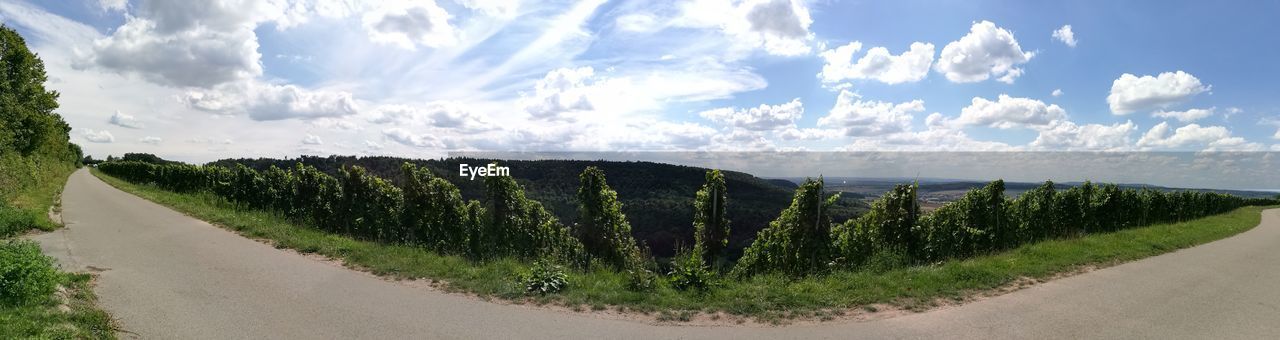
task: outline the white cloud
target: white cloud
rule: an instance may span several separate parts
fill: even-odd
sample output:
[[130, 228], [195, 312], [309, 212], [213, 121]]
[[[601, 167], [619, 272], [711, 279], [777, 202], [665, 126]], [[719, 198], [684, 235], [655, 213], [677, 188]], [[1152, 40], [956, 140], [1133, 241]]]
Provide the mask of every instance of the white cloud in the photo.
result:
[[1273, 139], [1277, 139], [1280, 140], [1280, 129], [1278, 129], [1276, 133], [1272, 136]]
[[1035, 56], [1035, 52], [1024, 52], [1012, 33], [988, 21], [981, 21], [973, 24], [968, 34], [956, 41], [949, 43], [942, 49], [935, 69], [946, 76], [949, 81], [962, 83], [983, 81], [994, 76], [1000, 82], [1011, 83], [1024, 72], [1018, 65], [1026, 63]]
[[588, 96], [590, 90], [587, 82], [594, 74], [594, 69], [590, 67], [583, 67], [579, 68], [561, 68], [548, 72], [543, 79], [536, 82], [534, 95], [522, 99], [526, 111], [536, 119], [560, 119], [562, 113], [575, 111], [592, 110], [594, 107]]
[[1108, 125], [1096, 124], [1079, 125], [1069, 121], [1060, 120], [1040, 129], [1037, 137], [1030, 145], [1035, 148], [1053, 150], [1084, 150], [1103, 151], [1128, 149], [1132, 144], [1131, 134], [1137, 130], [1137, 125], [1130, 121]]
[[137, 140], [141, 143], [153, 145], [158, 145], [162, 143], [163, 139], [159, 137], [150, 136], [146, 136]]
[[1077, 44], [1071, 25], [1065, 25], [1060, 28], [1052, 32], [1052, 37], [1055, 39], [1062, 42], [1067, 45], [1074, 48]]
[[236, 114], [247, 113], [252, 120], [264, 121], [290, 119], [307, 119], [348, 116], [358, 113], [358, 106], [350, 93], [342, 91], [320, 90], [305, 89], [291, 84], [283, 85], [249, 82], [240, 84], [230, 84], [211, 90], [200, 90], [190, 91], [179, 98], [191, 108], [222, 114]]
[[655, 16], [649, 13], [633, 13], [620, 16], [615, 20], [615, 26], [624, 31], [644, 33], [648, 33], [656, 31], [662, 27]]
[[826, 83], [835, 83], [850, 79], [874, 79], [887, 84], [895, 84], [907, 82], [916, 82], [925, 78], [934, 59], [934, 45], [927, 43], [916, 42], [911, 44], [910, 49], [897, 56], [893, 55], [884, 47], [876, 47], [869, 49], [865, 55], [854, 63], [851, 58], [862, 48], [861, 42], [855, 41], [846, 45], [821, 52], [820, 56], [825, 60], [825, 64], [818, 76]]
[[78, 66], [95, 65], [118, 73], [135, 74], [155, 83], [172, 86], [209, 88], [224, 83], [252, 78], [261, 75], [263, 71], [258, 51], [259, 43], [250, 25], [236, 26], [223, 31], [204, 26], [197, 26], [178, 31], [165, 31], [159, 22], [140, 17], [127, 17], [125, 24], [115, 29], [112, 35], [94, 42], [86, 63]]
[[1207, 109], [1191, 109], [1183, 111], [1163, 111], [1163, 110], [1152, 113], [1152, 116], [1158, 118], [1174, 118], [1181, 122], [1191, 122], [1211, 116], [1215, 113], [1215, 108], [1212, 107]]
[[1150, 75], [1139, 77], [1127, 73], [1123, 74], [1113, 82], [1110, 92], [1107, 98], [1111, 110], [1114, 114], [1123, 115], [1136, 111], [1157, 108], [1165, 108], [1177, 103], [1184, 101], [1195, 95], [1210, 91], [1211, 86], [1203, 85], [1200, 80], [1188, 73], [1179, 70], [1175, 72], [1164, 72], [1155, 77]]
[[324, 144], [321, 137], [311, 134], [306, 134], [301, 141], [302, 144], [307, 145], [322, 145]]
[[1244, 141], [1238, 137], [1233, 138], [1230, 131], [1226, 128], [1221, 126], [1203, 126], [1193, 123], [1173, 130], [1167, 122], [1162, 122], [1151, 128], [1138, 142], [1138, 147], [1155, 148], [1166, 148], [1171, 149], [1192, 146], [1230, 146], [1239, 144]]
[[1043, 126], [1066, 118], [1066, 111], [1057, 105], [1047, 105], [1043, 102], [1028, 98], [1016, 98], [1001, 93], [995, 102], [979, 97], [973, 97], [970, 105], [962, 109], [961, 114], [957, 121], [963, 125], [976, 126], [987, 126], [1004, 129], [1027, 126]]
[[460, 102], [446, 101], [437, 101], [418, 106], [404, 105], [385, 105], [374, 110], [375, 116], [369, 121], [379, 124], [385, 124], [389, 123], [401, 125], [418, 123], [427, 124], [441, 128], [447, 128], [470, 132], [476, 132], [498, 128], [483, 116], [472, 112], [470, 108]]
[[1062, 96], [1063, 92], [1061, 89], [1054, 89], [1056, 90], [1052, 91], [1051, 96], [1056, 97]]
[[370, 150], [380, 150], [384, 148], [382, 144], [373, 141], [365, 140], [364, 143], [365, 147]]
[[507, 19], [513, 18], [518, 15], [521, 5], [521, 0], [454, 0], [459, 4], [469, 9], [492, 16]]
[[125, 10], [128, 0], [98, 0], [99, 7], [107, 11], [121, 11]]
[[109, 131], [103, 130], [95, 130], [87, 128], [81, 128], [80, 132], [85, 140], [89, 142], [96, 143], [112, 143], [115, 139], [113, 135]]
[[761, 104], [760, 106], [743, 110], [731, 107], [720, 108], [704, 111], [698, 115], [714, 122], [748, 130], [757, 131], [772, 130], [795, 126], [795, 122], [803, 115], [804, 109], [800, 100], [797, 98], [787, 103], [776, 105]]
[[133, 116], [124, 114], [118, 110], [110, 117], [108, 121], [110, 124], [128, 128], [137, 129], [144, 128], [144, 125]]
[[925, 108], [922, 100], [915, 100], [896, 104], [888, 102], [872, 101], [863, 101], [855, 94], [846, 90], [842, 90], [829, 114], [819, 119], [817, 125], [821, 127], [841, 128], [847, 136], [873, 136], [899, 132], [908, 131], [913, 117], [911, 112], [923, 112]]
[[776, 134], [777, 137], [783, 140], [793, 141], [798, 140], [825, 140], [838, 138], [844, 135], [843, 131], [836, 129], [808, 128], [801, 128], [792, 127], [778, 131]]
[[753, 48], [760, 48], [770, 55], [787, 56], [807, 55], [811, 50], [810, 43], [815, 36], [808, 30], [813, 21], [803, 0], [698, 0], [682, 4], [682, 16], [674, 21], [675, 25], [685, 27], [717, 28], [741, 45]]
[[405, 0], [394, 0], [380, 3], [379, 7], [364, 14], [362, 20], [363, 26], [372, 42], [391, 44], [406, 49], [413, 50], [419, 45], [436, 48], [458, 44], [458, 34], [449, 22], [452, 16], [432, 0], [409, 1]]
[[440, 139], [434, 136], [425, 134], [415, 134], [403, 128], [390, 128], [383, 131], [383, 136], [391, 140], [404, 145], [423, 148], [443, 149], [446, 145]]

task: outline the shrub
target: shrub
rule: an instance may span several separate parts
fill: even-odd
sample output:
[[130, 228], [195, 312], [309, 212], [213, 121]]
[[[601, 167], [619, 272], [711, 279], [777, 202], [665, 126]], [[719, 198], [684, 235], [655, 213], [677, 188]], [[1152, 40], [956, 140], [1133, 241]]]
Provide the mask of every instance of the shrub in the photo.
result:
[[34, 241], [24, 240], [0, 242], [0, 304], [12, 306], [27, 304], [52, 294], [58, 282], [59, 277], [54, 265], [54, 260], [42, 254], [38, 245]]
[[579, 204], [580, 220], [574, 231], [587, 253], [606, 264], [618, 268], [623, 268], [641, 256], [636, 242], [631, 233], [631, 227], [622, 211], [622, 205], [618, 200], [617, 193], [606, 184], [603, 171], [595, 167], [587, 167], [580, 176], [581, 185], [577, 194]]
[[839, 198], [838, 194], [825, 197], [823, 182], [820, 178], [816, 180], [809, 179], [799, 186], [789, 207], [782, 211], [779, 217], [758, 233], [755, 241], [745, 250], [743, 256], [732, 271], [734, 275], [739, 277], [769, 272], [781, 272], [794, 276], [800, 276], [820, 271], [828, 267], [832, 259], [830, 227], [831, 222], [829, 214], [832, 207]]
[[526, 293], [535, 293], [541, 295], [553, 294], [561, 291], [568, 287], [567, 275], [562, 267], [547, 260], [538, 260], [534, 264], [530, 271], [522, 273], [518, 276], [518, 282], [524, 289]]
[[671, 268], [667, 278], [672, 287], [681, 290], [689, 290], [704, 291], [710, 288], [713, 284], [714, 274], [703, 261], [700, 255], [703, 252], [695, 247], [693, 251], [681, 251], [672, 259]]
[[723, 174], [718, 170], [711, 170], [706, 173], [706, 182], [695, 195], [694, 206], [695, 249], [700, 249], [699, 254], [705, 263], [716, 264], [727, 246], [730, 227], [726, 212], [727, 201], [725, 180]]

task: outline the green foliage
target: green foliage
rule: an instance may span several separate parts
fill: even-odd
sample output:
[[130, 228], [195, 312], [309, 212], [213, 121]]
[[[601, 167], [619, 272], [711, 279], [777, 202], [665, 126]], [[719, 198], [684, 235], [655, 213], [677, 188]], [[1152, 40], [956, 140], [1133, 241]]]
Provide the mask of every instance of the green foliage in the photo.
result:
[[68, 135], [70, 128], [54, 110], [58, 108], [57, 99], [59, 95], [56, 91], [49, 91], [43, 86], [47, 79], [43, 62], [26, 47], [25, 40], [10, 27], [0, 25], [0, 150], [15, 150], [25, 157], [36, 154], [53, 155], [60, 159], [72, 164], [81, 156], [68, 144]]
[[727, 202], [725, 178], [719, 170], [709, 170], [706, 175], [706, 183], [696, 192], [694, 203], [694, 218], [695, 246], [704, 263], [716, 264], [728, 246], [730, 227], [726, 211]]
[[361, 239], [372, 240], [388, 243], [404, 243], [409, 233], [400, 222], [400, 214], [403, 203], [403, 196], [401, 190], [382, 179], [366, 173], [362, 167], [353, 167], [339, 171], [343, 194], [339, 211], [343, 219], [343, 232]]
[[519, 284], [524, 288], [525, 292], [543, 295], [557, 293], [565, 289], [569, 284], [566, 273], [562, 267], [546, 260], [540, 260], [535, 262], [532, 268], [527, 272], [521, 273], [518, 277]]
[[618, 268], [623, 268], [635, 263], [640, 256], [640, 252], [635, 240], [631, 234], [631, 227], [622, 211], [622, 205], [618, 200], [617, 193], [609, 187], [605, 180], [603, 171], [595, 167], [587, 167], [580, 176], [581, 185], [578, 192], [579, 209], [581, 217], [574, 231], [587, 253], [600, 262]]
[[708, 268], [700, 254], [705, 254], [695, 247], [693, 251], [686, 251], [678, 252], [676, 257], [672, 259], [671, 269], [668, 275], [668, 281], [673, 288], [680, 290], [685, 290], [706, 291], [712, 287], [715, 274]]
[[403, 163], [404, 187], [404, 202], [403, 223], [408, 232], [408, 240], [412, 243], [421, 245], [439, 251], [456, 254], [473, 254], [480, 249], [471, 249], [472, 240], [480, 238], [480, 221], [471, 219], [467, 203], [462, 198], [459, 190], [448, 181], [435, 177], [427, 168], [420, 168], [410, 163]]
[[549, 256], [570, 262], [581, 264], [583, 255], [582, 244], [572, 237], [569, 230], [564, 226], [538, 202], [527, 198], [521, 186], [508, 176], [490, 176], [485, 178], [486, 188], [486, 227], [481, 231], [482, 245], [491, 248], [486, 255], [511, 256], [526, 258], [536, 258]]
[[781, 212], [780, 216], [771, 223], [769, 227], [761, 231], [752, 245], [746, 249], [743, 256], [732, 271], [733, 275], [740, 277], [769, 272], [780, 272], [794, 276], [799, 276], [824, 271], [832, 259], [831, 224], [830, 209], [839, 198], [838, 194], [827, 197], [824, 191], [824, 185], [821, 177], [816, 180], [808, 179], [796, 190], [791, 206]]
[[27, 304], [46, 297], [52, 294], [59, 280], [59, 275], [55, 268], [53, 259], [42, 254], [37, 243], [27, 240], [11, 240], [0, 243], [0, 305], [14, 306]]

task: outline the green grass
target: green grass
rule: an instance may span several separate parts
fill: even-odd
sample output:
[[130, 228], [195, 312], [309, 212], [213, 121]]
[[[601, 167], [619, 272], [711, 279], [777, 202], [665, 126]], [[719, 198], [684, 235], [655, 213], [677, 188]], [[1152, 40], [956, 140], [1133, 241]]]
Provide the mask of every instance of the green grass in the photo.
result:
[[56, 293], [39, 300], [19, 306], [0, 306], [0, 339], [115, 339], [110, 316], [96, 306], [96, 297], [91, 290], [90, 283], [92, 276], [88, 274], [79, 274], [59, 273], [58, 280], [63, 289], [61, 293]]
[[[43, 293], [23, 303], [0, 303], [0, 339], [115, 339], [110, 315], [96, 306], [96, 298], [91, 288], [92, 275], [54, 272], [52, 276], [43, 278], [59, 286], [59, 290], [52, 293]], [[24, 158], [0, 151], [0, 242], [7, 242], [9, 238], [34, 230], [51, 231], [61, 226], [48, 218], [49, 209], [58, 210], [58, 196], [74, 168], [71, 164], [41, 157]]]
[[96, 175], [115, 187], [250, 237], [269, 240], [279, 247], [340, 259], [349, 266], [389, 277], [409, 279], [425, 278], [437, 280], [447, 290], [538, 304], [559, 304], [575, 310], [599, 310], [609, 306], [621, 310], [656, 314], [659, 320], [688, 321], [693, 314], [722, 312], [769, 321], [802, 318], [828, 320], [847, 310], [875, 311], [880, 303], [916, 310], [927, 309], [940, 301], [959, 300], [1008, 285], [1022, 278], [1043, 279], [1089, 266], [1104, 267], [1221, 239], [1247, 230], [1259, 224], [1261, 207], [1245, 207], [1229, 213], [1181, 223], [1155, 225], [1111, 233], [1090, 235], [1077, 239], [1047, 241], [1028, 245], [997, 254], [930, 265], [881, 271], [846, 271], [798, 279], [769, 275], [740, 280], [721, 280], [707, 292], [678, 291], [663, 283], [648, 292], [629, 291], [627, 275], [607, 270], [575, 271], [568, 274], [569, 287], [561, 293], [544, 296], [528, 296], [516, 282], [517, 274], [528, 270], [530, 263], [508, 259], [476, 263], [457, 256], [444, 256], [418, 248], [359, 241], [296, 225], [279, 214], [244, 208], [208, 193], [182, 194], [162, 190], [154, 186], [133, 184], [93, 171]]

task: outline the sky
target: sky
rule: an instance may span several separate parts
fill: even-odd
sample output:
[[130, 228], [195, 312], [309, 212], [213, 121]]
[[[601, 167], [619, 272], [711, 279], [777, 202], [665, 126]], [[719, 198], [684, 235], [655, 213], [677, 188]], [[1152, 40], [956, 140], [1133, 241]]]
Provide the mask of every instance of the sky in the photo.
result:
[[142, 151], [170, 159], [200, 162], [230, 157], [293, 157], [301, 154], [388, 155], [429, 158], [466, 151], [1280, 151], [1280, 103], [1276, 103], [1279, 45], [1270, 42], [1280, 30], [1280, 2], [1126, 1], [810, 1], [803, 0], [565, 1], [439, 0], [435, 1], [243, 0], [177, 1], [134, 0], [42, 1], [0, 0], [0, 22], [19, 31], [45, 63], [50, 88], [61, 92], [59, 112], [74, 129], [72, 139], [95, 157]]

